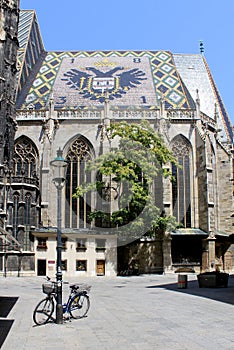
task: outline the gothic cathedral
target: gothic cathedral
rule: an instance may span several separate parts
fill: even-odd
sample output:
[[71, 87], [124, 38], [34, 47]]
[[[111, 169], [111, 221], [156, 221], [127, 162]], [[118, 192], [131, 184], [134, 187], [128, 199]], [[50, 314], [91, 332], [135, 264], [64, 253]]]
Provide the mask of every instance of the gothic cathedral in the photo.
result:
[[[220, 269], [231, 273], [234, 260], [233, 237], [233, 128], [221, 97], [203, 53], [193, 54], [175, 54], [169, 51], [45, 51], [36, 13], [31, 10], [20, 11], [18, 1], [1, 0], [0, 67], [0, 274], [25, 276], [38, 275], [54, 275], [56, 271], [57, 192], [53, 180], [53, 171], [51, 163], [60, 149], [68, 165], [61, 199], [62, 215], [62, 269], [65, 276], [78, 276], [115, 275], [127, 269], [133, 260], [140, 273], [161, 273], [187, 267], [196, 272]], [[94, 174], [85, 170], [88, 162], [111, 148], [107, 132], [109, 124], [125, 121], [129, 124], [138, 123], [146, 119], [155, 132], [161, 135], [165, 144], [177, 160], [177, 164], [167, 164], [168, 170], [172, 173], [174, 181], [158, 176], [153, 187], [155, 201], [163, 214], [173, 216], [178, 224], [173, 230], [168, 228], [152, 239], [146, 233], [134, 241], [126, 239], [126, 245], [120, 244], [118, 232], [115, 228], [97, 224], [89, 218], [94, 209], [104, 210], [100, 205], [100, 194], [93, 192], [77, 199], [73, 196], [78, 185], [85, 181], [94, 182]], [[111, 211], [119, 205], [110, 190], [106, 200]]]

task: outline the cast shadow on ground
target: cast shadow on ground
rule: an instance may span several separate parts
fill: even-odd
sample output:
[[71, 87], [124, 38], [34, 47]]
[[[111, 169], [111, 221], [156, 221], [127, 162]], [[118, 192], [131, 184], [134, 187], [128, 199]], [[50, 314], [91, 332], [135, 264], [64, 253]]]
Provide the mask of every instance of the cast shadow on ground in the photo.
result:
[[228, 287], [226, 288], [221, 287], [217, 288], [199, 288], [198, 281], [196, 280], [192, 280], [188, 281], [187, 286], [187, 288], [178, 288], [178, 283], [174, 283], [158, 285], [147, 286], [146, 288], [153, 288], [151, 289], [157, 288], [169, 290], [190, 295], [195, 295], [199, 297], [212, 299], [217, 301], [226, 303], [234, 305], [234, 275], [230, 275], [229, 278]]
[[6, 319], [7, 320], [0, 320], [0, 348], [1, 348], [11, 328], [13, 324], [14, 320], [10, 320]]
[[14, 306], [18, 299], [18, 297], [10, 297], [0, 296], [0, 317], [7, 317], [9, 313]]
[[[11, 310], [14, 306], [18, 299], [18, 297], [10, 297], [0, 296], [0, 317], [2, 318], [6, 318]], [[0, 348], [1, 348], [13, 324], [14, 320], [6, 319], [0, 319]]]

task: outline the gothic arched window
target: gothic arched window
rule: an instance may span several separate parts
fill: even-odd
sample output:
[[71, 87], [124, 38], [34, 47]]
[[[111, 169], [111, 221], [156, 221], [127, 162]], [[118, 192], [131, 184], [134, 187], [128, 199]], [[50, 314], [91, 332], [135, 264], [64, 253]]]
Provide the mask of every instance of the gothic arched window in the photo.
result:
[[73, 198], [73, 195], [76, 191], [77, 186], [78, 186], [85, 182], [91, 182], [91, 173], [84, 170], [85, 169], [87, 162], [93, 158], [93, 153], [89, 144], [84, 138], [80, 137], [73, 142], [68, 151], [67, 156], [68, 166], [66, 178], [66, 187], [65, 191], [66, 195], [65, 212], [65, 227], [82, 228], [86, 228], [90, 221], [88, 218], [88, 216], [91, 211], [91, 194], [87, 193], [84, 197], [77, 198]]
[[17, 176], [21, 176], [23, 175], [27, 177], [34, 177], [37, 172], [37, 167], [38, 153], [36, 148], [32, 141], [28, 138], [23, 136], [18, 139], [15, 143], [14, 158], [14, 174]]
[[173, 214], [176, 218], [177, 222], [181, 223], [185, 227], [191, 227], [191, 178], [190, 174], [191, 160], [191, 146], [189, 142], [186, 138], [181, 135], [178, 135], [173, 139], [172, 144], [172, 150], [173, 154], [177, 159], [179, 166], [172, 164], [172, 173], [174, 180], [172, 183], [172, 194], [173, 210]]
[[[10, 215], [7, 223], [13, 227], [13, 234], [17, 240], [18, 233], [24, 241], [24, 249], [31, 249], [32, 242], [30, 241], [29, 232], [31, 226], [36, 224], [35, 215], [36, 206], [35, 202], [39, 201], [39, 188], [34, 186], [38, 183], [37, 173], [39, 169], [39, 158], [38, 151], [34, 143], [27, 136], [20, 136], [15, 142], [14, 149], [13, 166], [14, 164], [13, 175], [14, 181], [19, 184], [21, 183], [21, 190], [14, 193], [12, 204], [9, 203], [9, 209]], [[29, 182], [26, 178], [30, 178]], [[21, 228], [24, 227], [24, 230]]]

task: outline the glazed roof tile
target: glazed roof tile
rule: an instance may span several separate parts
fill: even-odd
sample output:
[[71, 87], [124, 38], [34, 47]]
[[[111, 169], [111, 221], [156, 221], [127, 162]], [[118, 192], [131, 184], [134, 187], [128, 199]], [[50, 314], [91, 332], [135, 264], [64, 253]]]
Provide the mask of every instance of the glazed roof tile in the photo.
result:
[[[172, 54], [167, 51], [94, 51], [61, 52], [48, 52], [46, 57], [36, 78], [22, 107], [27, 109], [27, 105], [33, 103], [38, 109], [45, 108], [48, 103], [49, 97], [53, 88], [55, 99], [57, 91], [60, 95], [64, 92], [63, 96], [66, 101], [63, 105], [64, 108], [72, 109], [77, 103], [91, 105], [99, 105], [104, 101], [103, 92], [96, 86], [93, 90], [88, 88], [88, 84], [93, 83], [98, 80], [108, 78], [114, 84], [123, 84], [119, 87], [122, 92], [117, 92], [117, 86], [113, 86], [114, 93], [109, 87], [111, 103], [124, 106], [129, 105], [144, 105], [150, 107], [159, 107], [160, 99], [162, 94], [167, 102], [167, 108], [194, 108], [194, 104], [188, 91], [182, 82], [174, 64]], [[78, 85], [71, 88], [71, 82], [77, 79], [77, 84], [82, 75], [83, 82], [83, 92], [81, 92]], [[59, 97], [58, 95], [57, 105], [59, 108]]]
[[196, 100], [196, 91], [198, 90], [199, 94], [201, 111], [207, 115], [213, 117], [215, 110], [215, 105], [217, 105], [221, 116], [221, 120], [218, 120], [218, 128], [221, 128], [223, 131], [223, 138], [226, 131], [232, 139], [232, 126], [228, 115], [218, 90], [212, 76], [207, 63], [203, 55], [199, 54], [174, 54], [175, 64], [180, 75], [184, 83], [190, 92], [193, 99]]
[[[40, 37], [39, 26], [36, 26], [41, 50], [37, 60], [31, 68], [30, 79], [25, 79], [25, 88], [21, 86], [22, 93], [18, 95], [19, 109], [27, 109], [31, 104], [36, 109], [48, 109], [49, 99], [53, 93], [56, 109], [95, 108], [103, 107], [106, 91], [108, 91], [112, 108], [116, 107], [125, 109], [129, 107], [156, 109], [160, 108], [160, 101], [163, 96], [166, 109], [195, 109], [196, 93], [199, 89], [200, 107], [202, 112], [211, 118], [215, 116], [215, 103], [219, 112], [218, 125], [223, 130], [223, 141], [226, 136], [232, 141], [232, 126], [229, 118], [204, 56], [200, 54], [174, 54], [168, 51], [58, 51], [45, 52]], [[26, 48], [28, 40], [31, 40], [30, 32], [34, 15], [34, 22], [36, 17], [34, 11], [20, 11], [19, 36], [20, 48], [18, 56], [19, 65], [23, 66], [26, 57], [22, 52]]]
[[30, 10], [26, 10], [24, 11], [20, 11], [19, 16], [18, 36], [19, 45], [20, 49], [22, 49], [26, 47], [28, 43], [28, 39], [29, 37], [32, 24], [33, 17], [34, 15], [34, 11]]

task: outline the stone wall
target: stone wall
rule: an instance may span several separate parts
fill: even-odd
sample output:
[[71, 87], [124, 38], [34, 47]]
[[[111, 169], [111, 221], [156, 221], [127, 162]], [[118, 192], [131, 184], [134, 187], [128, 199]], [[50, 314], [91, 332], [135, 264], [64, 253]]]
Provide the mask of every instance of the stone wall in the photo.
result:
[[17, 37], [18, 23], [18, 1], [16, 0], [9, 1], [5, 0], [1, 0], [0, 13], [0, 94], [1, 98], [0, 103], [0, 161], [1, 165], [5, 159], [8, 163], [12, 158], [13, 154], [14, 136], [16, 124], [15, 119], [15, 110], [16, 88], [17, 60], [18, 41]]
[[196, 151], [197, 157], [196, 155], [197, 160], [196, 167], [196, 173], [198, 181], [198, 201], [199, 223], [199, 228], [207, 232], [209, 228], [208, 227], [208, 215], [207, 194], [207, 181], [206, 160], [205, 147], [204, 142], [201, 138], [199, 134], [197, 133], [196, 137], [197, 145]]
[[162, 246], [163, 241], [160, 239], [156, 239], [158, 240], [137, 242], [133, 244], [128, 248], [128, 253], [126, 249], [125, 255], [126, 259], [128, 255], [128, 265], [130, 265], [133, 260], [137, 262], [139, 269], [139, 273], [163, 273], [164, 269], [163, 262], [163, 244]]
[[233, 212], [233, 199], [232, 190], [233, 184], [231, 180], [232, 171], [231, 170], [231, 154], [228, 154], [226, 150], [222, 146], [218, 145], [217, 148], [217, 165], [218, 181], [217, 185], [218, 191], [218, 213], [219, 215], [218, 230], [229, 233], [233, 233], [233, 225], [232, 227], [233, 219], [231, 216]]

